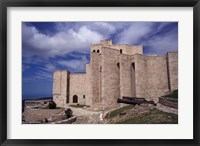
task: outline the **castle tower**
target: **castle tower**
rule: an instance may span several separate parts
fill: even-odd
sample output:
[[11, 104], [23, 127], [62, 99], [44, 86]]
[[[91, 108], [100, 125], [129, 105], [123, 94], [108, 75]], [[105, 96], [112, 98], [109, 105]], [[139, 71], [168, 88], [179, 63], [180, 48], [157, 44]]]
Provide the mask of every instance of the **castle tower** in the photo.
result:
[[64, 107], [65, 104], [69, 103], [69, 78], [70, 72], [68, 71], [64, 71], [58, 70], [54, 72], [53, 77], [53, 99], [56, 103], [58, 107]]

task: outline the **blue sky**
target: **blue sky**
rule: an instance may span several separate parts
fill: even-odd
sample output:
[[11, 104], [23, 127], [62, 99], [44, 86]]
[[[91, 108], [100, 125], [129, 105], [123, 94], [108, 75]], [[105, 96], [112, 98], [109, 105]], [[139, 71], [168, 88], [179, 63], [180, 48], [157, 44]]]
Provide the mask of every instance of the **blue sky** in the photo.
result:
[[85, 72], [85, 65], [90, 62], [90, 45], [99, 42], [104, 39], [111, 39], [115, 45], [116, 44], [143, 45], [144, 49], [144, 54], [155, 55], [163, 55], [169, 51], [178, 51], [178, 22], [22, 22], [22, 74], [23, 78], [22, 83], [22, 93], [23, 98], [32, 97], [30, 98], [46, 96], [52, 96], [52, 76], [54, 70], [68, 70], [74, 73], [81, 72]]

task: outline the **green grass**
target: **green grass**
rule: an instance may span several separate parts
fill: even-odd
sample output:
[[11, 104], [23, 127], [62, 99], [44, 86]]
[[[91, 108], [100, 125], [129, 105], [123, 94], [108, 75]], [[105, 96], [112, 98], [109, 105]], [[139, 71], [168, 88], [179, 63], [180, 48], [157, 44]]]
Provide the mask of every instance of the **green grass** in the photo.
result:
[[161, 111], [157, 109], [152, 109], [151, 111], [147, 113], [139, 114], [138, 116], [129, 118], [124, 121], [117, 122], [114, 124], [178, 124], [178, 115], [172, 114], [173, 113], [168, 113]]
[[113, 111], [109, 114], [109, 118], [112, 118], [120, 114], [121, 113], [122, 113], [127, 110], [131, 109], [133, 106], [131, 105], [127, 106], [125, 106], [119, 109], [117, 109]]
[[178, 100], [178, 90], [174, 90], [171, 94], [163, 96], [165, 98], [170, 98]]
[[87, 105], [81, 105], [77, 104], [79, 105], [69, 105], [72, 107], [78, 108], [82, 108]]

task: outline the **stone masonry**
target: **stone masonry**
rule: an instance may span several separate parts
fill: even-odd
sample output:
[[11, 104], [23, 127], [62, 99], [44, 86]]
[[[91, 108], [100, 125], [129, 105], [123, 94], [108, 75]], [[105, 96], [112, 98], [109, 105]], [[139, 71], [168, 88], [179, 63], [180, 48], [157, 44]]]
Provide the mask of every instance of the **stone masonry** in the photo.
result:
[[133, 46], [122, 44], [117, 45], [113, 44], [111, 40], [105, 40], [91, 46], [90, 55], [90, 64], [86, 64], [86, 73], [82, 74], [72, 74], [68, 71], [58, 70], [55, 71], [53, 77], [53, 100], [56, 102], [57, 106], [63, 107], [66, 105], [78, 104], [85, 105], [102, 110], [120, 107], [124, 105], [117, 103], [117, 98], [122, 98], [122, 96], [138, 97], [145, 98], [148, 100], [153, 100], [157, 102], [159, 97], [164, 95], [178, 88], [178, 52], [169, 52], [163, 56], [148, 56], [143, 54], [143, 46]]

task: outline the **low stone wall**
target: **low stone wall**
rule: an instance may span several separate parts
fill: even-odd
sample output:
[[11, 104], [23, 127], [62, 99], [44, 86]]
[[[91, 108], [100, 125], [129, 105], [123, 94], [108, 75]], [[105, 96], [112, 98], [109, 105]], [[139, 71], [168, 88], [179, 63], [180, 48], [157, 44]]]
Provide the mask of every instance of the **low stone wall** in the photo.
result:
[[61, 121], [50, 122], [50, 124], [71, 124], [76, 121], [77, 117], [75, 116], [73, 117], [72, 117], [68, 119], [60, 120]]
[[163, 104], [158, 103], [156, 107], [157, 109], [168, 113], [172, 113], [178, 115], [178, 109], [172, 108], [167, 106], [161, 105]]
[[47, 106], [49, 103], [50, 101], [51, 103], [52, 99], [46, 99], [42, 100], [38, 99], [39, 100], [26, 100], [25, 103], [25, 107], [29, 107], [27, 106], [32, 107], [38, 107]]
[[159, 102], [158, 103], [162, 104], [162, 105], [177, 109], [178, 109], [178, 100], [176, 99], [164, 97], [159, 97]]

